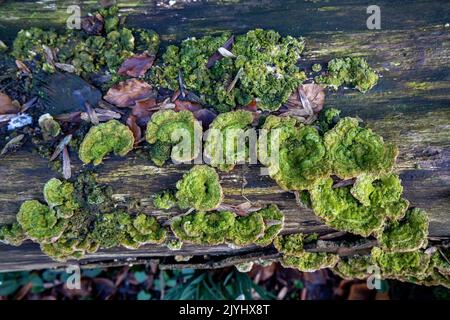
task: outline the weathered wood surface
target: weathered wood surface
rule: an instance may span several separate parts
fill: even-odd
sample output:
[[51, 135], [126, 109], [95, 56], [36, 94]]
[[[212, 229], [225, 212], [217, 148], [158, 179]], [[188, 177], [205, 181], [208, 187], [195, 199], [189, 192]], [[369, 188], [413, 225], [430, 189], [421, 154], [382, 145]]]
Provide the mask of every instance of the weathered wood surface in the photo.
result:
[[[292, 1], [253, 1], [189, 4], [180, 2], [172, 8], [157, 7], [155, 2], [141, 3], [122, 1], [123, 10], [131, 9], [130, 24], [154, 28], [167, 40], [180, 40], [187, 36], [227, 30], [241, 32], [256, 27], [274, 28], [285, 34], [304, 35], [307, 41], [307, 50], [301, 64], [307, 67], [314, 62], [324, 62], [332, 57], [352, 54], [365, 56], [382, 75], [378, 85], [366, 94], [345, 90], [327, 94], [326, 105], [341, 108], [346, 115], [359, 116], [387, 140], [396, 142], [401, 150], [396, 170], [400, 173], [405, 190], [404, 195], [413, 205], [427, 209], [430, 215], [430, 238], [437, 241], [450, 239], [450, 27], [444, 24], [450, 22], [450, 3], [446, 1], [395, 1], [378, 1], [382, 14], [382, 30], [367, 30], [365, 23], [367, 2], [345, 1], [310, 2]], [[259, 166], [239, 166], [229, 174], [220, 174], [225, 191], [225, 203], [236, 204], [248, 199], [259, 204], [277, 203], [287, 216], [284, 232], [318, 232], [322, 234], [333, 233], [311, 211], [297, 205], [293, 194], [284, 192], [269, 178], [260, 175]], [[110, 158], [98, 170], [100, 181], [112, 185], [118, 201], [134, 198], [140, 200], [140, 211], [156, 215], [162, 222], [178, 212], [165, 212], [154, 210], [150, 200], [153, 193], [172, 186], [190, 166], [172, 166], [158, 168], [132, 154], [122, 159]], [[173, 258], [174, 254], [195, 257], [183, 265], [202, 267], [214, 267], [263, 258], [276, 258], [275, 250], [250, 247], [237, 250], [225, 246], [201, 247], [190, 245], [175, 253], [162, 246], [147, 246], [135, 251], [116, 249], [98, 252], [80, 262], [87, 265], [141, 263], [158, 260], [167, 267], [181, 266]], [[42, 199], [41, 191], [44, 183], [57, 174], [49, 169], [47, 161], [25, 149], [0, 159], [0, 224], [12, 222], [21, 202], [28, 199]], [[16, 6], [7, 3], [0, 6], [0, 34], [7, 40], [11, 40], [15, 32], [25, 24], [61, 26], [64, 6], [51, 15], [47, 9], [28, 2], [18, 11]], [[18, 248], [0, 245], [0, 270], [34, 269], [61, 265], [44, 256], [35, 244], [26, 244]], [[79, 170], [80, 162], [74, 160], [73, 171]], [[30, 11], [39, 12], [30, 17]], [[86, 1], [88, 8], [93, 3]]]

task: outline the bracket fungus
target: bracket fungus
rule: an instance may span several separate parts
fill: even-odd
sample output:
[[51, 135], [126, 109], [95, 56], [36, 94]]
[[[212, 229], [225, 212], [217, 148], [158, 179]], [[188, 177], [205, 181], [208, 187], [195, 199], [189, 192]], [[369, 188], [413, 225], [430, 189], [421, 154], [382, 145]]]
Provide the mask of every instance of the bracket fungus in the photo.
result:
[[378, 80], [378, 76], [372, 68], [370, 67], [365, 59], [360, 57], [346, 57], [344, 58], [335, 58], [328, 62], [328, 73], [324, 75], [321, 75], [315, 78], [316, 82], [329, 86], [335, 89], [343, 85], [351, 86], [362, 92], [366, 92], [376, 85]]
[[182, 179], [178, 181], [176, 185], [177, 189], [176, 196], [180, 208], [184, 209], [189, 208], [193, 208], [200, 211], [208, 211], [216, 209], [222, 201], [223, 197], [223, 192], [219, 181], [219, 177], [215, 169], [205, 165], [197, 165], [184, 175]]
[[[281, 187], [285, 190], [303, 190], [311, 188], [313, 184], [317, 179], [325, 177], [330, 174], [330, 166], [326, 154], [326, 150], [323, 141], [316, 128], [309, 126], [305, 126], [293, 117], [279, 117], [271, 115], [267, 117], [262, 129], [267, 130], [268, 134], [264, 139], [260, 137], [258, 154], [260, 162], [268, 167], [269, 174], [277, 183]], [[278, 140], [278, 150], [271, 150], [275, 147]], [[278, 137], [273, 138], [276, 133]], [[274, 157], [277, 153], [279, 157]]]
[[[162, 110], [153, 114], [147, 125], [146, 134], [146, 140], [155, 150], [151, 151], [152, 158], [157, 165], [161, 165], [167, 160], [164, 158], [170, 155], [174, 162], [186, 162], [194, 159], [199, 155], [201, 144], [202, 132], [202, 128], [199, 122], [190, 111], [185, 110], [178, 112], [171, 110]], [[169, 146], [171, 151], [168, 154]]]
[[303, 272], [313, 272], [321, 269], [328, 268], [332, 268], [336, 265], [339, 260], [339, 256], [335, 254], [328, 253], [322, 252], [304, 252], [296, 256], [283, 256], [281, 260], [281, 264], [285, 267], [295, 268]]
[[[351, 192], [352, 186], [333, 188], [333, 180], [330, 178], [319, 180], [310, 191], [312, 207], [316, 215], [324, 219], [326, 224], [338, 230], [345, 231], [360, 235], [366, 237], [370, 235], [381, 231], [387, 219], [397, 219], [403, 216], [409, 204], [407, 200], [400, 198], [402, 190], [398, 176], [390, 174], [372, 182], [373, 190], [370, 196], [370, 205], [366, 206], [353, 196]], [[379, 195], [389, 193], [387, 196], [380, 197]]]
[[[253, 121], [253, 114], [248, 111], [240, 110], [219, 114], [210, 125], [204, 145], [204, 154], [210, 165], [218, 168], [223, 171], [231, 171], [237, 163], [244, 163], [248, 157], [249, 153], [249, 149], [247, 139], [251, 139], [252, 137], [246, 137], [247, 133], [252, 134], [253, 130], [245, 131], [250, 128]], [[256, 134], [254, 137], [256, 139]]]
[[95, 165], [100, 164], [105, 156], [112, 151], [115, 155], [123, 156], [133, 149], [134, 139], [132, 131], [126, 126], [115, 120], [110, 120], [110, 121], [91, 127], [81, 143], [79, 150], [79, 157], [83, 163], [87, 164], [91, 162]]
[[155, 195], [154, 199], [153, 200], [153, 205], [158, 209], [164, 210], [168, 210], [172, 208], [177, 204], [177, 200], [174, 193], [170, 190], [165, 190]]
[[385, 143], [382, 137], [374, 133], [369, 129], [360, 127], [357, 119], [348, 117], [340, 120], [338, 124], [324, 135], [324, 141], [329, 159], [332, 165], [332, 170], [334, 174], [343, 179], [347, 179], [355, 177], [362, 173], [371, 173], [378, 174], [391, 171], [398, 153], [397, 149], [394, 145]]
[[44, 197], [50, 208], [55, 209], [59, 218], [70, 218], [79, 207], [79, 206], [74, 196], [74, 192], [75, 190], [73, 184], [69, 182], [63, 182], [56, 178], [52, 178], [45, 184], [44, 189]]

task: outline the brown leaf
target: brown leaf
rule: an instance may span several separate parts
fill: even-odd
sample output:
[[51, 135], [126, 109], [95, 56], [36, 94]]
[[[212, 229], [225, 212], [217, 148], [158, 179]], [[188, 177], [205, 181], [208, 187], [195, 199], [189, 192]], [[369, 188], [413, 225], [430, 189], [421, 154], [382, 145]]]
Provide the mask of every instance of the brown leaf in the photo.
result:
[[119, 83], [110, 88], [104, 98], [108, 102], [120, 108], [132, 106], [137, 101], [151, 96], [153, 92], [152, 87], [147, 83], [141, 80], [135, 79], [133, 78]]
[[89, 103], [85, 102], [85, 106], [88, 116], [90, 122], [94, 125], [98, 125], [99, 123], [99, 119], [95, 111]]
[[322, 110], [324, 103], [325, 96], [324, 87], [317, 84], [311, 83], [309, 84], [304, 84], [300, 86], [294, 91], [285, 104], [287, 108], [287, 112], [291, 112], [298, 116], [307, 116], [311, 115], [310, 107], [315, 115]]
[[63, 176], [66, 180], [71, 178], [71, 163], [69, 154], [67, 146], [64, 146], [63, 153]]
[[11, 151], [15, 150], [20, 147], [23, 143], [24, 134], [21, 134], [17, 136], [8, 141], [1, 151], [0, 152], [0, 156], [1, 156]]
[[17, 104], [13, 103], [13, 102], [9, 97], [8, 95], [1, 93], [0, 94], [0, 114], [15, 114], [19, 112], [20, 111]]
[[142, 131], [136, 121], [137, 121], [137, 117], [133, 115], [130, 115], [127, 119], [126, 123], [132, 132], [135, 140], [135, 145], [137, 145], [140, 141], [142, 137]]
[[69, 134], [62, 139], [56, 147], [55, 150], [50, 158], [50, 162], [51, 161], [55, 160], [64, 149], [70, 142], [72, 138], [72, 134]]
[[148, 122], [148, 121], [153, 113], [157, 110], [157, 102], [155, 98], [153, 97], [149, 97], [151, 98], [148, 98], [136, 101], [135, 105], [132, 109], [132, 115], [136, 117], [138, 124], [139, 122], [142, 126], [143, 125]]
[[31, 74], [31, 72], [29, 68], [21, 61], [19, 60], [15, 60], [16, 65], [19, 70], [20, 71], [26, 74]]
[[199, 104], [195, 102], [187, 101], [177, 100], [173, 103], [175, 103], [175, 109], [173, 109], [177, 112], [181, 111], [186, 110], [193, 112], [203, 109], [203, 107]]
[[193, 113], [195, 118], [202, 123], [202, 126], [205, 130], [209, 128], [209, 126], [217, 116], [218, 115], [209, 109], [201, 109], [194, 112]]
[[63, 71], [70, 73], [74, 73], [76, 70], [74, 66], [70, 64], [59, 63], [57, 62], [53, 65], [55, 65], [55, 67]]
[[95, 15], [84, 18], [81, 23], [81, 27], [83, 31], [90, 35], [101, 35], [104, 25], [104, 20], [103, 16], [98, 13], [95, 14]]
[[117, 73], [124, 76], [136, 77], [140, 77], [144, 75], [152, 66], [156, 57], [145, 52], [144, 53], [136, 55], [132, 57], [125, 60], [122, 64]]

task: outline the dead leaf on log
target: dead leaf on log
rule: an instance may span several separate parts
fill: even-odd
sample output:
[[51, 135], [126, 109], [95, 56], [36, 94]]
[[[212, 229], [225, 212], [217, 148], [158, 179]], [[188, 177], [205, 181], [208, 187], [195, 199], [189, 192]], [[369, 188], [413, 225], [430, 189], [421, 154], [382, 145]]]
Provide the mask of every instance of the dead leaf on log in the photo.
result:
[[104, 20], [103, 16], [98, 13], [94, 14], [96, 15], [89, 16], [83, 19], [81, 23], [81, 27], [83, 31], [90, 35], [101, 35], [104, 25]]
[[118, 71], [119, 75], [134, 77], [140, 77], [144, 75], [152, 66], [156, 57], [145, 52], [144, 53], [136, 55], [132, 57], [125, 60], [122, 64]]
[[63, 149], [63, 158], [62, 156], [63, 162], [63, 176], [66, 180], [71, 178], [71, 163], [69, 154], [68, 149], [66, 144]]
[[122, 108], [132, 106], [136, 101], [141, 100], [148, 97], [152, 95], [153, 91], [152, 87], [144, 81], [132, 78], [119, 83], [110, 88], [104, 98], [108, 102], [118, 107]]
[[8, 141], [1, 151], [0, 154], [0, 156], [4, 155], [9, 152], [10, 152], [19, 148], [23, 143], [24, 134], [21, 134], [17, 136]]
[[76, 70], [74, 66], [70, 64], [59, 63], [57, 62], [53, 65], [55, 65], [55, 67], [63, 71], [70, 73], [74, 73]]
[[15, 60], [15, 63], [18, 69], [25, 74], [31, 74], [31, 72], [29, 68], [21, 61], [19, 60]]
[[[208, 60], [207, 64], [207, 68], [210, 68], [218, 61], [220, 60], [225, 56], [218, 51], [220, 50], [217, 50]], [[220, 49], [224, 49], [229, 52], [231, 49], [234, 43], [234, 36], [231, 36], [224, 44]]]
[[142, 131], [140, 127], [137, 123], [137, 117], [133, 115], [130, 115], [127, 119], [126, 123], [132, 132], [135, 140], [134, 144], [135, 146], [141, 141], [142, 137]]
[[15, 114], [19, 112], [18, 104], [13, 102], [8, 95], [1, 93], [0, 94], [0, 114]]
[[175, 103], [175, 109], [173, 109], [177, 112], [181, 111], [186, 110], [193, 112], [203, 109], [203, 106], [195, 102], [181, 100], [177, 100], [173, 103]]
[[55, 160], [64, 149], [69, 143], [71, 141], [72, 137], [71, 133], [62, 139], [55, 149], [55, 150], [50, 158], [50, 162], [51, 161]]
[[203, 129], [207, 130], [209, 127], [209, 126], [217, 116], [217, 114], [209, 109], [201, 109], [194, 112], [193, 111], [194, 116], [197, 120], [201, 122]]
[[299, 118], [303, 122], [310, 123], [315, 120], [317, 115], [323, 108], [325, 98], [325, 94], [324, 87], [313, 83], [308, 84], [304, 84], [298, 87], [291, 95], [288, 100], [285, 104], [280, 110], [282, 116], [293, 116]]

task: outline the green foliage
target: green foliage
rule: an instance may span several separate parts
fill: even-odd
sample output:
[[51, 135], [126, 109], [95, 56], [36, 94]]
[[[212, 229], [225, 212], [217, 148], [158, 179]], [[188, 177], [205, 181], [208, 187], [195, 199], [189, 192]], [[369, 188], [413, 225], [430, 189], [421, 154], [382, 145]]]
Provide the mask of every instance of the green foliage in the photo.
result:
[[[185, 162], [196, 158], [200, 151], [202, 127], [190, 111], [185, 111], [176, 112], [172, 110], [162, 110], [153, 114], [147, 125], [146, 134], [146, 139], [148, 143], [152, 145], [151, 156], [156, 165], [162, 165], [167, 159], [168, 152], [167, 150], [168, 146], [172, 146], [170, 154], [174, 162]], [[177, 145], [177, 148], [172, 147]]]
[[197, 165], [184, 175], [182, 179], [177, 182], [176, 186], [178, 190], [176, 193], [176, 197], [178, 200], [178, 204], [182, 209], [191, 208], [202, 211], [208, 211], [216, 209], [220, 204], [223, 198], [223, 192], [220, 184], [218, 175], [214, 169], [205, 165]]
[[[304, 47], [303, 38], [296, 39], [290, 36], [282, 37], [275, 31], [257, 29], [236, 37], [231, 51], [237, 58], [225, 57], [216, 62], [209, 70], [207, 66], [208, 59], [222, 46], [231, 35], [226, 33], [216, 37], [206, 36], [199, 39], [195, 38], [190, 38], [182, 42], [179, 47], [169, 46], [163, 56], [163, 65], [154, 71], [153, 81], [166, 88], [174, 90], [178, 89], [178, 75], [181, 70], [187, 88], [205, 97], [206, 102], [220, 112], [225, 112], [231, 110], [237, 105], [246, 105], [256, 98], [258, 99], [258, 107], [264, 110], [276, 110], [287, 100], [291, 93], [305, 78], [304, 72], [300, 72], [296, 64]], [[229, 85], [237, 75], [239, 80], [234, 87], [230, 89]]]
[[91, 128], [84, 138], [79, 149], [79, 158], [86, 164], [91, 162], [95, 165], [100, 164], [105, 156], [112, 151], [115, 155], [123, 156], [133, 149], [134, 139], [132, 131], [126, 126], [115, 120], [111, 120], [92, 127]]
[[243, 163], [247, 159], [248, 153], [248, 144], [245, 136], [246, 132], [245, 131], [251, 127], [253, 120], [253, 116], [251, 112], [242, 110], [237, 111], [227, 112], [218, 115], [210, 125], [208, 134], [204, 146], [204, 153], [206, 158], [211, 166], [216, 167], [223, 171], [231, 171], [238, 162]]
[[332, 165], [332, 170], [334, 174], [343, 179], [347, 179], [355, 177], [362, 173], [369, 174], [378, 174], [391, 171], [398, 153], [397, 147], [384, 143], [383, 138], [372, 132], [372, 130], [360, 127], [356, 118], [344, 118], [332, 129], [324, 134], [324, 141], [327, 151], [328, 157]]
[[353, 87], [362, 92], [366, 92], [376, 85], [378, 80], [378, 76], [372, 68], [370, 67], [365, 59], [360, 57], [347, 57], [343, 58], [335, 58], [328, 62], [328, 72], [326, 75], [322, 75], [315, 78], [316, 82], [329, 86], [335, 89], [343, 85], [349, 86]]

